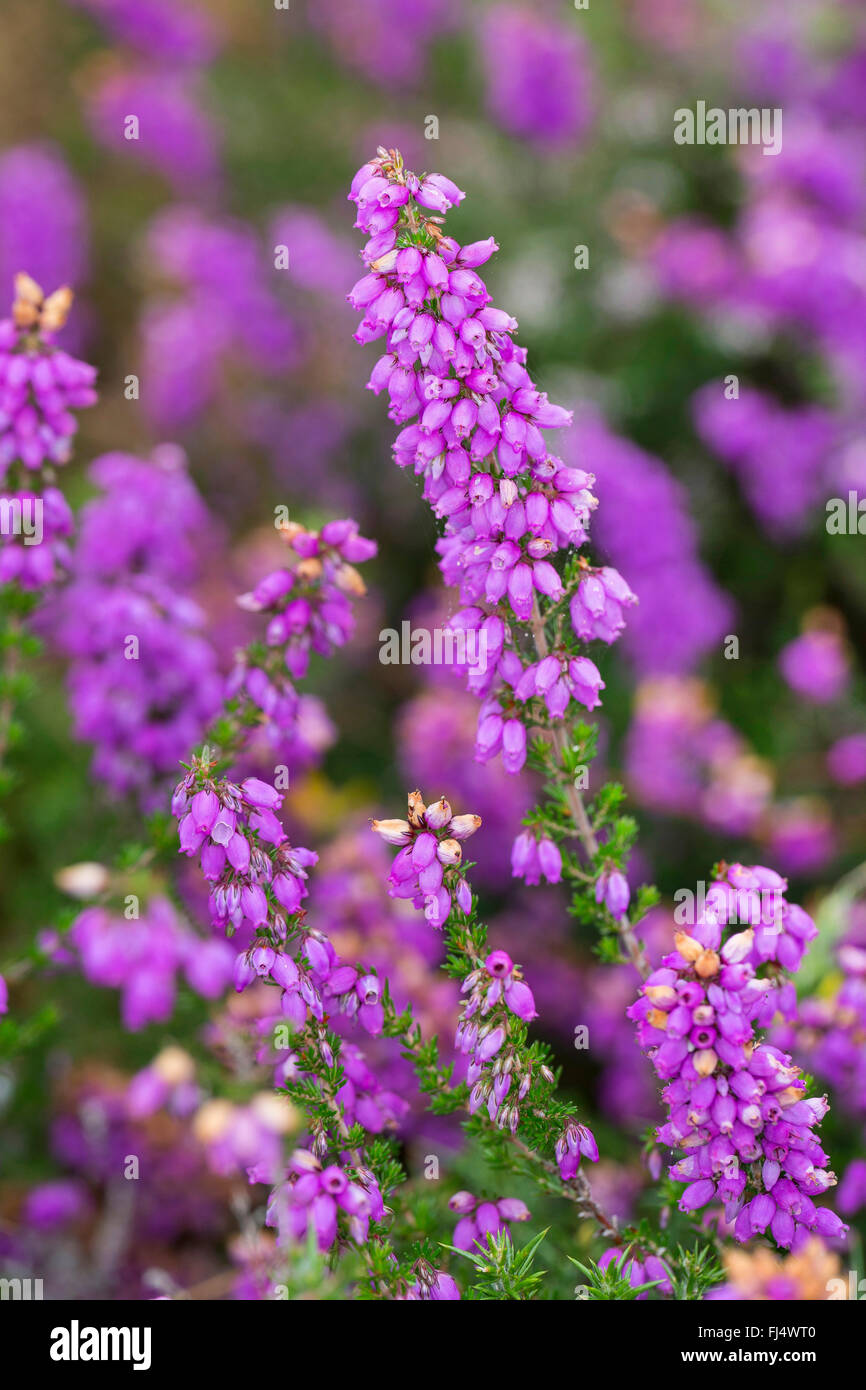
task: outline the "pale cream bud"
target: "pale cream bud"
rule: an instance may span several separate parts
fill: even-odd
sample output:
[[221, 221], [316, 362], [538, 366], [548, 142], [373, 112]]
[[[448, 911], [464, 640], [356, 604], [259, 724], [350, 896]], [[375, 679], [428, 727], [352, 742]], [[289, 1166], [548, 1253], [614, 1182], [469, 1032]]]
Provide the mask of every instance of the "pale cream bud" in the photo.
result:
[[462, 859], [462, 849], [458, 841], [454, 839], [445, 839], [439, 843], [437, 850], [437, 856], [439, 860], [443, 865], [450, 866], [456, 865], [460, 863]]
[[400, 846], [406, 845], [411, 839], [411, 830], [408, 821], [397, 819], [375, 820], [371, 822], [372, 830], [390, 844]]
[[718, 1057], [713, 1049], [704, 1049], [693, 1054], [693, 1064], [697, 1073], [703, 1077], [711, 1075], [718, 1065]]
[[718, 974], [720, 966], [720, 958], [716, 952], [709, 950], [703, 950], [696, 960], [694, 966], [696, 974], [703, 979], [710, 978]]
[[195, 1064], [193, 1058], [181, 1048], [171, 1045], [161, 1050], [154, 1059], [151, 1065], [153, 1070], [168, 1086], [175, 1086], [192, 1081], [195, 1075]]
[[282, 1134], [288, 1133], [298, 1128], [300, 1119], [298, 1112], [285, 1098], [274, 1093], [258, 1092], [252, 1098], [250, 1104], [252, 1111], [265, 1127], [275, 1133]]
[[676, 949], [687, 962], [694, 963], [698, 958], [704, 949], [699, 942], [685, 932], [676, 932], [674, 939]]
[[74, 296], [72, 290], [67, 286], [63, 286], [49, 295], [42, 306], [41, 319], [41, 327], [48, 332], [58, 331], [65, 325], [71, 308]]
[[62, 891], [75, 898], [86, 900], [97, 896], [106, 890], [110, 877], [109, 870], [102, 864], [92, 861], [82, 861], [82, 862], [64, 867], [55, 874], [54, 881]]
[[467, 839], [479, 829], [482, 823], [481, 817], [473, 814], [464, 814], [453, 817], [449, 823], [448, 828], [452, 837], [459, 840]]

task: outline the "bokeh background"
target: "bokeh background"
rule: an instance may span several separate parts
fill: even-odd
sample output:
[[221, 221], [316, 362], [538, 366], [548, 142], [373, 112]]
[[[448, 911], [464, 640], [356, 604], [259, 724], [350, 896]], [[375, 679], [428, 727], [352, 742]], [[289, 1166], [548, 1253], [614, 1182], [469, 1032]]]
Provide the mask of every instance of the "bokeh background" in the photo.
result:
[[[475, 874], [495, 939], [526, 965], [547, 1036], [594, 1122], [604, 1155], [596, 1184], [623, 1215], [641, 1208], [641, 1138], [655, 1115], [652, 1084], [623, 1014], [634, 989], [627, 969], [599, 965], [556, 889], [526, 889], [510, 879], [509, 846], [534, 795], [530, 781], [472, 761], [475, 703], [446, 670], [380, 664], [378, 631], [406, 620], [433, 626], [449, 609], [434, 567], [435, 524], [412, 479], [394, 469], [382, 403], [363, 389], [377, 352], [355, 344], [346, 293], [360, 272], [348, 183], [378, 144], [400, 148], [410, 168], [446, 172], [468, 195], [448, 223], [460, 242], [494, 235], [501, 246], [486, 276], [496, 302], [515, 315], [541, 386], [577, 413], [563, 452], [598, 477], [594, 548], [622, 571], [641, 599], [626, 636], [605, 657], [600, 761], [592, 776], [622, 779], [641, 827], [632, 879], [658, 883], [663, 899], [646, 932], [665, 934], [673, 893], [707, 879], [718, 858], [774, 865], [822, 928], [802, 975], [804, 1021], [787, 1042], [834, 1103], [824, 1127], [850, 1220], [866, 1200], [861, 1146], [866, 1118], [864, 860], [866, 535], [828, 530], [828, 500], [866, 497], [866, 22], [856, 2], [800, 0], [755, 5], [689, 0], [459, 4], [454, 0], [293, 0], [286, 11], [259, 0], [5, 0], [0, 68], [0, 288], [24, 268], [48, 289], [71, 282], [77, 298], [64, 343], [99, 368], [100, 405], [85, 414], [63, 489], [78, 508], [101, 493], [90, 462], [113, 450], [148, 458], [163, 445], [181, 446], [201, 502], [155, 497], [168, 533], [190, 549], [184, 591], [200, 605], [214, 670], [251, 634], [233, 600], [275, 559], [274, 508], [312, 524], [351, 514], [380, 545], [351, 646], [310, 671], [307, 743], [291, 753], [290, 821], [324, 858], [311, 901], [332, 930], [400, 961], [445, 1035], [453, 1000], [435, 980], [436, 949], [383, 895], [384, 859], [364, 829], [370, 815], [399, 814], [411, 786], [484, 816]], [[122, 1027], [118, 996], [62, 961], [20, 978], [13, 1009], [28, 1046], [0, 1072], [0, 1252], [10, 1268], [49, 1268], [56, 1288], [94, 1297], [140, 1297], [220, 1276], [226, 1242], [255, 1226], [256, 1201], [231, 1171], [211, 1172], [201, 1134], [167, 1113], [128, 1136], [125, 1085], [169, 1041], [196, 1055], [200, 1079], [211, 1083], [241, 1021], [181, 987], [164, 1018]], [[66, 928], [78, 910], [56, 876], [78, 861], [133, 863], [171, 777], [135, 784], [121, 748], [80, 736], [81, 646], [49, 611], [17, 747], [0, 854], [0, 961], [16, 958], [36, 934]], [[782, 108], [783, 151], [674, 144], [674, 110], [696, 104]], [[158, 1155], [133, 1198], [111, 1178], [110, 1146]], [[41, 1216], [33, 1185], [61, 1179], [75, 1186]], [[408, 1153], [423, 1155], [433, 1140], [418, 1116], [404, 1128]], [[267, 1075], [251, 1067], [233, 1079], [237, 1104]], [[162, 867], [141, 874], [142, 894], [169, 891]], [[589, 1050], [573, 1047], [576, 1025], [590, 1026]]]

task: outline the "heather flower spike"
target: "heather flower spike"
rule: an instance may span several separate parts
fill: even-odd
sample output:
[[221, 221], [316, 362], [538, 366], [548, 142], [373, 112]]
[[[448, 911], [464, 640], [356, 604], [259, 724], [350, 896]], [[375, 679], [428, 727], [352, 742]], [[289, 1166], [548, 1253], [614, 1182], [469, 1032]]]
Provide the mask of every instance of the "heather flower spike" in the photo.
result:
[[65, 287], [47, 296], [28, 274], [17, 275], [12, 317], [0, 322], [0, 476], [5, 477], [11, 465], [19, 460], [26, 470], [36, 470], [47, 464], [60, 465], [68, 462], [77, 425], [72, 411], [95, 404], [94, 380], [97, 372], [53, 343], [54, 334], [65, 324], [72, 302], [72, 291]]
[[[493, 237], [463, 247], [443, 229], [445, 217], [465, 196], [450, 179], [436, 174], [420, 178], [406, 169], [399, 151], [382, 149], [355, 175], [348, 198], [357, 206], [356, 226], [369, 237], [361, 255], [367, 269], [347, 297], [362, 316], [355, 340], [364, 344], [384, 338], [385, 351], [373, 368], [368, 388], [389, 398], [389, 417], [400, 427], [394, 447], [395, 462], [422, 478], [424, 495], [444, 529], [437, 547], [444, 582], [458, 590], [460, 608], [449, 620], [453, 630], [483, 639], [486, 661], [465, 667], [467, 688], [480, 699], [474, 755], [481, 764], [500, 756], [506, 773], [519, 775], [531, 753], [530, 731], [547, 731], [549, 754], [532, 753], [534, 765], [564, 788], [571, 810], [570, 825], [554, 824], [555, 810], [548, 806], [514, 842], [512, 872], [532, 883], [563, 878], [562, 839], [577, 838], [590, 860], [599, 859], [599, 844], [569, 763], [568, 722], [600, 705], [605, 682], [586, 644], [616, 641], [637, 598], [624, 578], [611, 566], [595, 567], [583, 552], [596, 503], [593, 474], [567, 465], [550, 447], [545, 433], [570, 427], [572, 412], [552, 403], [528, 373], [526, 350], [516, 343], [517, 320], [493, 305], [480, 270], [498, 248]], [[644, 974], [647, 963], [627, 917], [630, 893], [621, 861], [605, 865], [597, 897], [601, 930], [612, 922], [627, 955]], [[431, 905], [431, 919], [438, 924], [446, 904], [442, 893]]]
[[[776, 971], [766, 967], [786, 956], [795, 970], [817, 929], [802, 909], [784, 898], [785, 882], [772, 869], [725, 864], [707, 894], [707, 907], [693, 927], [676, 934], [675, 947], [649, 976], [629, 1014], [637, 1023], [638, 1039], [665, 1085], [663, 1093], [669, 1116], [657, 1133], [659, 1141], [679, 1153], [668, 1174], [684, 1186], [678, 1206], [686, 1214], [710, 1207], [741, 1243], [766, 1233], [782, 1248], [800, 1251], [814, 1234], [834, 1238], [847, 1229], [839, 1216], [816, 1201], [837, 1182], [815, 1132], [828, 1107], [826, 1099], [809, 1098], [799, 1070], [789, 1056], [760, 1037], [759, 1029], [791, 1005], [790, 988]], [[787, 940], [798, 943], [788, 953]]]
[[[444, 930], [449, 948], [459, 960], [462, 999], [454, 1048], [469, 1060], [466, 1075], [469, 1115], [483, 1115], [501, 1131], [517, 1136], [523, 1107], [532, 1091], [536, 1115], [540, 1113], [554, 1081], [552, 1070], [526, 1046], [525, 1027], [537, 1017], [534, 996], [520, 969], [505, 950], [486, 951], [486, 933], [476, 924], [473, 896], [460, 861], [458, 834], [464, 839], [480, 827], [480, 816], [454, 813], [444, 797], [428, 806], [417, 789], [408, 795], [408, 820], [373, 821], [372, 829], [388, 843], [400, 846], [389, 875], [389, 895], [410, 900], [432, 926]], [[559, 1141], [551, 1128], [548, 1140], [564, 1182], [576, 1177], [577, 1164], [563, 1165]], [[595, 1162], [599, 1152], [589, 1130], [572, 1122], [567, 1133], [581, 1134], [581, 1152]]]

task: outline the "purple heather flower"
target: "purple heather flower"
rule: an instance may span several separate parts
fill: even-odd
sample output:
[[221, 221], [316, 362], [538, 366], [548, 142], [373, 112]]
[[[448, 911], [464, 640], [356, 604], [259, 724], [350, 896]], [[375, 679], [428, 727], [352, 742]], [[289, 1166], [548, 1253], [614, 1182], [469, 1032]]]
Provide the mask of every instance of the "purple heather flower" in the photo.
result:
[[[618, 1272], [634, 1288], [657, 1280], [658, 1292], [672, 1292], [672, 1286], [670, 1272], [662, 1260], [656, 1256], [650, 1255], [640, 1259], [615, 1246], [611, 1246], [603, 1253], [598, 1262], [599, 1269], [605, 1270], [613, 1263], [617, 1264]], [[645, 1291], [637, 1297], [642, 1300], [648, 1298]]]
[[575, 634], [583, 641], [600, 640], [610, 643], [616, 640], [625, 628], [624, 608], [634, 606], [638, 600], [618, 571], [610, 567], [604, 567], [596, 572], [591, 572], [581, 581], [575, 594], [570, 603], [570, 615]]
[[75, 948], [84, 976], [93, 984], [121, 990], [123, 1025], [133, 1032], [153, 1021], [164, 1022], [172, 1015], [176, 992], [176, 976], [182, 971], [190, 987], [205, 998], [216, 998], [227, 988], [232, 976], [233, 953], [225, 942], [201, 939], [180, 919], [169, 900], [157, 897], [151, 900], [141, 917], [131, 922], [111, 915], [106, 908], [88, 908], [75, 919], [65, 939]]
[[[77, 738], [95, 743], [93, 772], [116, 795], [136, 791], [146, 809], [158, 802], [181, 757], [197, 742], [221, 702], [222, 686], [213, 649], [202, 634], [203, 614], [184, 592], [198, 573], [195, 539], [208, 527], [207, 512], [185, 471], [183, 456], [165, 445], [149, 463], [123, 454], [104, 455], [91, 466], [91, 478], [105, 490], [82, 509], [68, 586], [45, 617], [59, 645], [71, 659], [69, 682]], [[101, 615], [99, 625], [90, 620], [95, 610]]]
[[[360, 535], [357, 523], [348, 518], [327, 523], [320, 532], [309, 531], [297, 523], [287, 526], [282, 533], [289, 549], [289, 566], [266, 576], [253, 590], [237, 599], [240, 606], [250, 612], [268, 614], [265, 639], [268, 646], [284, 648], [286, 669], [295, 680], [305, 677], [312, 650], [327, 656], [350, 639], [355, 629], [351, 599], [364, 594], [366, 586], [354, 566], [376, 555], [376, 543]], [[294, 715], [298, 704], [293, 688], [288, 682], [280, 688], [243, 667], [235, 671], [229, 685], [234, 692], [243, 680], [247, 693], [268, 713], [280, 714], [280, 724]], [[285, 714], [276, 706], [284, 699]]]
[[459, 12], [451, 0], [367, 0], [362, 14], [349, 0], [320, 0], [310, 12], [311, 21], [328, 42], [341, 62], [386, 89], [407, 86], [421, 80], [426, 70], [428, 51], [433, 41], [442, 33], [453, 26]]
[[555, 842], [546, 837], [539, 840], [529, 831], [524, 831], [516, 839], [512, 848], [511, 863], [513, 876], [522, 878], [530, 885], [537, 885], [543, 876], [549, 883], [560, 883], [562, 871], [562, 856]]
[[424, 1276], [409, 1287], [405, 1294], [400, 1297], [407, 1301], [459, 1301], [461, 1296], [458, 1285], [453, 1277], [442, 1271], [432, 1270], [428, 1267], [424, 1272]]
[[142, 260], [149, 266], [162, 290], [147, 302], [142, 327], [147, 377], [151, 384], [142, 404], [158, 427], [175, 432], [195, 422], [210, 407], [218, 406], [239, 366], [259, 377], [280, 378], [298, 362], [298, 330], [267, 271], [263, 241], [256, 229], [238, 220], [208, 216], [195, 206], [179, 205], [162, 210], [147, 227]]
[[177, 65], [204, 65], [215, 57], [219, 47], [218, 35], [212, 18], [199, 4], [175, 0], [70, 0], [74, 4], [87, 11], [114, 37], [150, 58]]
[[[849, 1115], [860, 1121], [866, 1113], [866, 1071], [860, 1038], [866, 1022], [866, 951], [863, 944], [862, 919], [856, 908], [852, 912], [852, 929], [837, 946], [836, 961], [841, 982], [833, 992], [801, 999], [797, 1007], [786, 1014], [784, 1023], [775, 1027], [770, 1040], [781, 1048], [792, 1049], [810, 1071], [833, 1088], [839, 1103]], [[840, 1184], [839, 1210], [850, 1210], [842, 1206], [842, 1188], [849, 1194], [856, 1191], [858, 1169], [853, 1164], [850, 1183], [845, 1175]]]
[[24, 1218], [28, 1227], [42, 1231], [51, 1231], [63, 1227], [87, 1214], [91, 1205], [88, 1192], [83, 1182], [77, 1179], [60, 1179], [39, 1184], [28, 1192], [24, 1210]]
[[454, 816], [448, 802], [443, 797], [429, 808], [424, 806], [419, 793], [415, 792], [409, 798], [411, 821], [392, 820], [372, 821], [372, 828], [386, 843], [403, 846], [392, 864], [388, 893], [393, 897], [411, 899], [416, 907], [424, 910], [426, 919], [435, 927], [442, 928], [448, 919], [452, 906], [452, 889], [457, 894], [460, 910], [466, 912], [471, 908], [471, 895], [458, 871], [462, 856], [462, 841], [474, 834], [481, 824], [480, 817], [466, 814]]
[[840, 1181], [837, 1200], [837, 1204], [841, 1212], [845, 1215], [854, 1215], [866, 1205], [866, 1160], [860, 1159], [853, 1159], [848, 1165]]
[[630, 891], [627, 879], [623, 873], [617, 870], [604, 870], [596, 882], [595, 897], [597, 903], [603, 903], [614, 918], [619, 919], [627, 913], [630, 897]]
[[327, 219], [311, 208], [299, 206], [278, 208], [271, 223], [270, 242], [274, 245], [288, 247], [289, 261], [286, 273], [291, 281], [306, 290], [335, 297], [342, 292], [356, 267], [350, 246], [335, 235]]
[[451, 1197], [448, 1204], [450, 1209], [460, 1215], [466, 1215], [471, 1212], [476, 1204], [476, 1199], [469, 1191], [461, 1190]]
[[576, 1175], [582, 1155], [593, 1162], [598, 1162], [599, 1150], [593, 1133], [584, 1125], [571, 1122], [555, 1143], [555, 1156], [563, 1181], [569, 1181]]
[[[113, 64], [88, 89], [88, 118], [93, 137], [106, 147], [127, 158], [139, 159], [162, 174], [180, 194], [187, 195], [192, 188], [206, 189], [214, 185], [218, 174], [218, 151], [214, 127], [201, 105], [195, 77], [177, 70]], [[137, 137], [129, 138], [128, 121], [132, 115], [138, 122]]]
[[814, 511], [823, 502], [823, 491], [832, 480], [828, 475], [827, 460], [835, 452], [837, 427], [829, 413], [813, 405], [786, 410], [759, 391], [742, 390], [736, 400], [727, 399], [722, 382], [712, 382], [701, 388], [692, 402], [697, 429], [706, 444], [727, 464], [740, 482], [753, 510], [771, 535], [784, 537], [800, 533], [809, 522]]
[[[452, 181], [435, 173], [420, 180], [405, 170], [399, 155], [383, 150], [357, 172], [348, 197], [357, 205], [356, 226], [370, 236], [363, 253], [366, 270], [346, 297], [363, 317], [355, 336], [362, 344], [385, 337], [384, 352], [373, 368], [368, 387], [376, 393], [388, 392], [390, 418], [401, 427], [394, 448], [395, 462], [423, 476], [424, 496], [446, 525], [437, 549], [445, 582], [458, 588], [463, 608], [451, 620], [452, 630], [485, 636], [486, 666], [467, 669], [467, 688], [481, 698], [475, 755], [480, 763], [501, 754], [505, 771], [517, 775], [526, 764], [526, 724], [514, 713], [509, 686], [519, 702], [542, 698], [552, 718], [564, 718], [572, 700], [594, 709], [604, 684], [592, 660], [556, 651], [525, 667], [497, 608], [509, 609], [520, 623], [530, 623], [538, 601], [558, 602], [564, 594], [557, 554], [583, 544], [595, 504], [592, 475], [551, 455], [543, 431], [569, 426], [572, 415], [537, 388], [526, 368], [526, 351], [515, 344], [516, 319], [494, 306], [478, 270], [495, 248], [492, 239], [462, 247], [427, 217], [429, 209], [442, 215], [464, 196]], [[594, 573], [585, 594], [594, 608], [593, 633], [611, 640], [623, 628], [622, 607], [633, 605], [634, 595], [615, 570], [602, 570], [604, 594], [596, 595]], [[414, 244], [416, 226], [430, 229], [431, 245]], [[589, 620], [578, 606], [574, 620], [583, 630]], [[398, 232], [413, 239], [398, 246]]]
[[[590, 470], [601, 505], [593, 516], [594, 539], [613, 565], [624, 568], [640, 599], [639, 606], [618, 595], [618, 582], [605, 576], [616, 571], [589, 571], [589, 578], [598, 578], [619, 610], [619, 616], [609, 601], [599, 619], [594, 619], [583, 602], [571, 605], [572, 622], [578, 636], [606, 640], [627, 610], [628, 625], [622, 644], [641, 675], [687, 672], [731, 630], [732, 605], [699, 559], [696, 528], [687, 511], [685, 494], [662, 462], [622, 437], [615, 435], [595, 412], [587, 409], [580, 412], [566, 442], [566, 457]], [[591, 589], [589, 598], [597, 606], [599, 595]], [[647, 527], [646, 516], [652, 516], [653, 526]], [[584, 593], [585, 579], [577, 592]]]
[[645, 682], [638, 689], [635, 712], [627, 738], [626, 763], [631, 789], [638, 800], [668, 813], [696, 815], [710, 827], [732, 834], [747, 833], [757, 827], [768, 808], [773, 789], [771, 772], [751, 751], [733, 727], [715, 715], [711, 693], [698, 679], [669, 676]]
[[[275, 813], [282, 806], [282, 793], [256, 777], [248, 777], [240, 786], [228, 781], [202, 783], [201, 772], [193, 771], [176, 787], [171, 809], [179, 822], [180, 853], [200, 857], [201, 869], [210, 886], [209, 904], [213, 926], [230, 934], [241, 932], [247, 944], [234, 957], [233, 972], [236, 991], [241, 992], [259, 978], [270, 977], [280, 988], [279, 1010], [293, 1028], [303, 1029], [310, 1019], [323, 1020], [326, 1008], [355, 1019], [373, 1037], [383, 1033], [384, 1009], [380, 999], [380, 983], [375, 973], [360, 975], [354, 967], [340, 961], [329, 940], [318, 932], [306, 931], [302, 957], [294, 958], [282, 945], [288, 938], [286, 916], [300, 915], [306, 893], [307, 869], [318, 860], [316, 854], [300, 846], [292, 847]], [[201, 962], [192, 981], [200, 983]], [[273, 853], [264, 851], [262, 844], [272, 846]]]
[[371, 1173], [367, 1175], [364, 1184], [348, 1178], [339, 1165], [333, 1164], [323, 1169], [306, 1150], [296, 1151], [290, 1160], [287, 1178], [271, 1191], [266, 1219], [266, 1225], [276, 1228], [278, 1245], [286, 1245], [305, 1241], [308, 1230], [313, 1230], [320, 1251], [327, 1251], [337, 1238], [339, 1221], [342, 1214], [350, 1238], [358, 1244], [366, 1243], [370, 1221], [380, 1220], [384, 1214], [384, 1206], [379, 1189]]
[[833, 858], [837, 848], [837, 838], [829, 807], [821, 798], [804, 797], [775, 803], [771, 808], [767, 817], [766, 837], [773, 854], [785, 871], [793, 875], [806, 875], [816, 873]]
[[54, 334], [65, 324], [72, 293], [64, 288], [45, 298], [41, 287], [26, 274], [16, 275], [13, 317], [0, 321], [0, 482], [13, 462], [20, 460], [27, 469], [35, 470], [47, 465], [62, 465], [68, 461], [77, 424], [72, 411], [94, 405], [96, 396], [93, 386], [97, 369], [79, 361], [54, 344]]
[[531, 6], [498, 4], [485, 11], [479, 39], [486, 80], [488, 105], [495, 120], [510, 134], [529, 141], [543, 149], [574, 148], [584, 136], [592, 115], [591, 86], [587, 46], [574, 28], [534, 12]]
[[11, 518], [21, 517], [24, 527], [0, 534], [0, 585], [15, 582], [25, 591], [43, 589], [59, 578], [69, 567], [70, 553], [67, 541], [73, 530], [73, 515], [63, 494], [55, 487], [43, 487], [40, 497], [32, 492], [3, 493], [0, 504]]

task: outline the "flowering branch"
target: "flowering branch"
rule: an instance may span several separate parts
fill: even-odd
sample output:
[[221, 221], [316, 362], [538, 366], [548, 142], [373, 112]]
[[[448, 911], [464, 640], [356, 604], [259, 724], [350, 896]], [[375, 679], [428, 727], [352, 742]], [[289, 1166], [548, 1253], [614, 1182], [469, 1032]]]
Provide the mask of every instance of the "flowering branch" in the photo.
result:
[[[835, 1185], [836, 1177], [826, 1166], [829, 1160], [813, 1131], [828, 1109], [827, 1099], [808, 1099], [804, 1080], [791, 1058], [755, 1035], [755, 1028], [796, 1012], [796, 997], [784, 971], [796, 969], [818, 929], [802, 908], [785, 900], [786, 881], [770, 869], [719, 864], [704, 908], [688, 931], [677, 932], [674, 949], [648, 978], [629, 1014], [638, 1024], [638, 1039], [666, 1086], [662, 1095], [669, 1109], [669, 1120], [658, 1130], [659, 1141], [683, 1154], [669, 1169], [670, 1177], [686, 1185], [679, 1200], [680, 1211], [691, 1212], [720, 1200], [738, 1241], [769, 1231], [779, 1246], [800, 1251], [813, 1233], [835, 1238], [847, 1229], [838, 1215], [812, 1201]], [[744, 923], [746, 929], [724, 934], [727, 927]]]
[[[467, 1077], [470, 1131], [485, 1142], [489, 1157], [532, 1176], [549, 1194], [566, 1196], [577, 1204], [582, 1215], [594, 1217], [606, 1234], [617, 1235], [617, 1225], [594, 1200], [586, 1180], [578, 1171], [581, 1156], [597, 1161], [598, 1149], [591, 1131], [577, 1120], [577, 1108], [551, 1094], [555, 1082], [548, 1051], [541, 1043], [528, 1043], [527, 1026], [537, 1015], [532, 992], [507, 952], [488, 949], [486, 927], [478, 920], [476, 899], [466, 877], [461, 844], [481, 826], [479, 816], [454, 814], [444, 797], [427, 806], [418, 790], [408, 797], [408, 818], [373, 822], [373, 829], [388, 843], [400, 847], [389, 877], [389, 892], [396, 897], [411, 899], [432, 925], [443, 929], [447, 953], [444, 969], [459, 982], [465, 999], [457, 1027], [456, 1047], [471, 1059]], [[522, 1161], [516, 1166], [507, 1150], [517, 1151]], [[420, 1040], [407, 1050], [417, 1056]], [[545, 1152], [555, 1154], [556, 1164], [545, 1156]]]
[[62, 494], [54, 484], [54, 467], [67, 464], [77, 424], [73, 411], [95, 403], [95, 368], [77, 360], [54, 344], [54, 337], [67, 321], [73, 297], [68, 286], [46, 296], [41, 287], [26, 273], [15, 276], [15, 295], [11, 317], [0, 321], [0, 472], [3, 482], [0, 498], [0, 591], [2, 595], [4, 664], [0, 689], [0, 788], [9, 783], [9, 772], [2, 767], [17, 732], [13, 711], [29, 689], [22, 658], [39, 651], [38, 640], [27, 631], [26, 621], [38, 605], [39, 595], [62, 573], [67, 557], [65, 539], [72, 531], [72, 514]]

